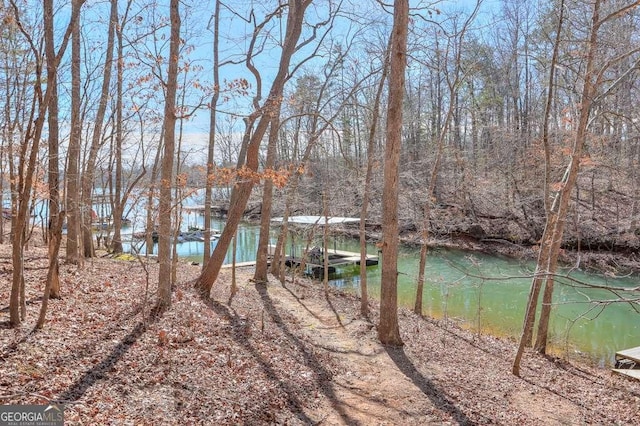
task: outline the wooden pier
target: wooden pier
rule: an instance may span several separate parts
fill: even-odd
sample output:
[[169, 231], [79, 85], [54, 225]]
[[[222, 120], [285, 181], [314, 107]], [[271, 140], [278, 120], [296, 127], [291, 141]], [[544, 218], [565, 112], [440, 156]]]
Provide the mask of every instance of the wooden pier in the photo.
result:
[[[205, 211], [205, 205], [193, 205], [191, 206], [182, 206], [182, 210], [188, 213], [193, 212], [203, 215]], [[223, 204], [212, 204], [210, 208], [212, 212], [219, 214], [226, 214], [229, 208], [227, 203]]]
[[[236, 262], [235, 265], [236, 268], [251, 267], [255, 266], [256, 262], [257, 261], [249, 261], [245, 262]], [[234, 263], [229, 263], [221, 265], [221, 269], [229, 269], [234, 267]]]
[[[304, 258], [285, 255], [285, 265], [289, 267], [299, 267], [304, 263], [306, 273], [317, 278], [323, 277], [324, 268], [322, 252], [320, 248], [314, 248], [308, 252]], [[353, 265], [360, 265], [361, 262], [360, 253], [333, 249], [328, 249], [329, 263], [329, 273], [335, 273], [337, 267]], [[367, 254], [366, 261], [367, 266], [377, 265], [379, 261], [379, 256]], [[256, 261], [248, 261], [244, 262], [236, 262], [235, 267], [238, 268], [255, 266]], [[270, 264], [275, 249], [274, 245], [268, 245], [268, 263]], [[231, 263], [221, 265], [222, 270], [235, 266]]]
[[[228, 202], [223, 202], [221, 203], [212, 204], [210, 208], [213, 214], [219, 217], [225, 217], [228, 213], [230, 207]], [[188, 214], [191, 213], [195, 213], [200, 215], [204, 215], [205, 211], [205, 205], [192, 205], [190, 206], [182, 206], [182, 210]], [[242, 215], [249, 215], [254, 214], [259, 212], [261, 208], [261, 204], [255, 204], [251, 205], [247, 205]]]
[[640, 346], [638, 347], [632, 348], [616, 352], [615, 357], [615, 361], [616, 363], [613, 372], [627, 376], [635, 379], [640, 380]]
[[[289, 256], [285, 256], [285, 265], [289, 267], [299, 267], [304, 264], [305, 266], [305, 272], [317, 278], [322, 277], [324, 272], [324, 254], [322, 249], [316, 247], [311, 250], [303, 257]], [[338, 267], [342, 267], [361, 264], [361, 258], [360, 253], [333, 249], [328, 249], [327, 253], [328, 257], [328, 273], [335, 273]], [[369, 266], [377, 265], [379, 261], [379, 257], [375, 255], [366, 254], [366, 265]]]
[[[324, 274], [324, 249], [320, 247], [314, 247], [300, 257], [293, 252], [285, 257], [285, 265], [289, 267], [298, 268], [304, 266], [304, 272], [316, 278], [321, 278]], [[295, 225], [300, 228], [304, 229], [313, 233], [315, 228], [320, 227], [326, 227], [351, 224], [360, 222], [360, 218], [308, 215], [301, 216], [292, 216], [287, 218], [287, 223]], [[359, 252], [353, 252], [336, 249], [334, 240], [334, 248], [327, 251], [328, 274], [336, 273], [338, 267], [343, 267], [361, 264], [361, 256]], [[366, 266], [378, 265], [379, 257], [375, 255], [366, 254]], [[276, 223], [284, 223], [284, 217], [277, 217], [270, 220]]]

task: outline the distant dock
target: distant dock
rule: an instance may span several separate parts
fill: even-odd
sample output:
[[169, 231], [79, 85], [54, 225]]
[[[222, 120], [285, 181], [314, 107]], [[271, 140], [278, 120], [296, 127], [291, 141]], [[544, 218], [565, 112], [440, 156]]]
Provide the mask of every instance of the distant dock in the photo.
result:
[[[301, 268], [304, 264], [304, 272], [318, 279], [324, 275], [324, 249], [320, 247], [315, 247], [303, 254], [303, 257], [297, 257], [294, 252], [285, 257], [285, 265], [294, 268]], [[305, 215], [300, 216], [291, 216], [286, 219], [287, 223], [309, 229], [326, 226], [328, 227], [338, 225], [342, 226], [361, 222], [360, 218], [331, 216]], [[342, 267], [361, 264], [361, 256], [359, 252], [354, 252], [339, 250], [335, 249], [335, 240], [334, 243], [334, 249], [327, 249], [327, 253], [328, 274], [335, 273], [338, 267]], [[379, 260], [378, 255], [372, 255], [366, 254], [366, 266], [378, 265]], [[270, 220], [276, 223], [284, 223], [285, 217], [277, 217]]]
[[[307, 273], [317, 278], [322, 277], [324, 272], [324, 254], [322, 249], [316, 247], [308, 252], [305, 256], [301, 257], [291, 256], [285, 256], [285, 265], [289, 267], [300, 267], [304, 264]], [[327, 253], [328, 257], [328, 273], [335, 273], [338, 267], [343, 267], [351, 265], [361, 265], [361, 257], [360, 253], [333, 249], [328, 249]], [[375, 255], [366, 254], [366, 266], [372, 266], [379, 264], [379, 257]]]
[[[224, 202], [222, 203], [211, 204], [210, 208], [211, 212], [217, 216], [222, 217], [226, 217], [229, 211], [229, 202]], [[182, 210], [188, 214], [191, 213], [195, 213], [203, 216], [206, 210], [205, 205], [192, 205], [188, 206], [184, 205], [186, 206], [182, 206]], [[256, 204], [252, 205], [247, 205], [242, 215], [249, 215], [254, 214], [259, 212], [261, 208], [261, 204]]]
[[[201, 214], [204, 214], [205, 210], [205, 205], [192, 205], [190, 206], [182, 206], [182, 210], [186, 212], [193, 212]], [[217, 213], [228, 213], [228, 204], [212, 204], [210, 207], [211, 211]]]

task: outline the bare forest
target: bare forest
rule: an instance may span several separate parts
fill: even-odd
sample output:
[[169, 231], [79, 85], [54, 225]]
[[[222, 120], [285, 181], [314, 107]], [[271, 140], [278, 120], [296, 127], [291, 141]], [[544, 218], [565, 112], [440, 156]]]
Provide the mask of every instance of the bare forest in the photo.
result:
[[[371, 1], [304, 0], [264, 1], [0, 0], [0, 404], [64, 404], [68, 424], [632, 424], [640, 414], [640, 387], [597, 367], [549, 355], [549, 318], [553, 315], [554, 285], [564, 267], [616, 277], [640, 272], [640, 0], [565, 0]], [[425, 267], [431, 249], [441, 245], [535, 261], [519, 340], [476, 335], [445, 319], [424, 316]], [[359, 218], [359, 227], [338, 227], [336, 232], [360, 241], [360, 294], [345, 294], [328, 286], [327, 224], [324, 228], [324, 283], [289, 274], [286, 239], [289, 218], [304, 215]], [[402, 245], [417, 249], [419, 262], [413, 310], [398, 306], [398, 250]], [[195, 196], [204, 226], [196, 230], [205, 250], [200, 261], [189, 265], [178, 257], [177, 245]], [[237, 268], [224, 263], [230, 248], [235, 252], [238, 229], [248, 222], [260, 227], [254, 263]], [[365, 244], [376, 246], [381, 256], [380, 300], [368, 298]], [[612, 298], [600, 304], [624, 303], [640, 313], [638, 286], [611, 290]], [[270, 245], [273, 217], [282, 217], [277, 245]], [[225, 221], [221, 230], [212, 227], [214, 215]]]

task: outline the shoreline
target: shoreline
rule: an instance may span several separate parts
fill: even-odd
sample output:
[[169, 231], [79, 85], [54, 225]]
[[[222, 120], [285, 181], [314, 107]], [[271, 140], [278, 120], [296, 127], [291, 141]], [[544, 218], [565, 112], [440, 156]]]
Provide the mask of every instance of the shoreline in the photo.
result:
[[[628, 253], [616, 252], [608, 252], [589, 250], [577, 250], [562, 249], [559, 258], [559, 264], [563, 267], [573, 267], [589, 273], [596, 273], [613, 277], [629, 275], [640, 278], [640, 255], [629, 248]], [[466, 235], [431, 236], [427, 244], [431, 248], [444, 248], [483, 253], [491, 255], [498, 255], [519, 260], [536, 261], [538, 255], [537, 246], [520, 244], [500, 238], [478, 238], [465, 234]], [[420, 236], [417, 232], [400, 234], [400, 243], [418, 250], [420, 247]], [[359, 231], [346, 228], [334, 230], [334, 233], [356, 239], [359, 239]], [[367, 231], [366, 236], [367, 241], [375, 243], [381, 239], [381, 233], [374, 231]]]

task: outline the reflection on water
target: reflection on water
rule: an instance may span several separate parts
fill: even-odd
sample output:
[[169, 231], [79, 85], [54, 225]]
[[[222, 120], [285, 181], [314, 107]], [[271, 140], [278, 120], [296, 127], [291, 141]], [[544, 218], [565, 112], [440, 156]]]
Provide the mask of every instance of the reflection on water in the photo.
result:
[[[424, 290], [424, 314], [436, 317], [458, 318], [469, 328], [515, 338], [519, 335], [534, 264], [496, 256], [442, 249], [430, 251], [425, 275], [426, 283]], [[554, 308], [551, 326], [552, 343], [555, 348], [571, 355], [579, 351], [603, 364], [611, 364], [615, 351], [640, 345], [640, 316], [630, 304], [605, 302], [617, 298], [611, 291], [577, 288], [565, 279], [558, 279], [555, 289]], [[398, 300], [401, 305], [412, 307], [414, 302], [420, 250], [404, 247], [399, 254]], [[236, 262], [254, 261], [259, 231], [257, 226], [245, 224], [239, 227]], [[357, 267], [341, 269], [331, 278], [330, 285], [358, 294], [360, 280]], [[570, 273], [573, 279], [594, 284], [602, 284], [625, 288], [637, 287], [640, 283], [638, 278], [612, 280], [600, 275], [577, 272]], [[178, 255], [191, 261], [202, 262], [203, 242], [186, 242], [178, 245]], [[367, 279], [370, 296], [379, 299], [381, 266], [370, 266], [367, 271]], [[335, 243], [338, 249], [359, 252], [358, 240], [336, 238]], [[202, 225], [202, 217], [191, 217], [185, 226]], [[215, 219], [211, 227], [222, 230], [225, 223]], [[377, 248], [370, 246], [368, 252], [375, 255]], [[232, 263], [230, 251], [224, 263]], [[277, 235], [273, 233], [271, 243], [275, 244]], [[320, 244], [321, 235], [313, 244]]]

